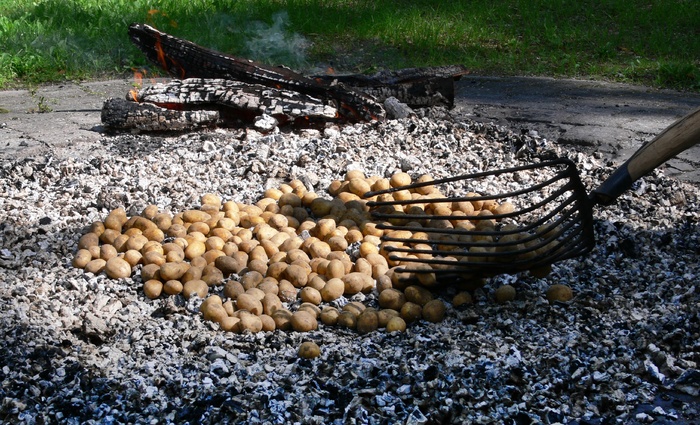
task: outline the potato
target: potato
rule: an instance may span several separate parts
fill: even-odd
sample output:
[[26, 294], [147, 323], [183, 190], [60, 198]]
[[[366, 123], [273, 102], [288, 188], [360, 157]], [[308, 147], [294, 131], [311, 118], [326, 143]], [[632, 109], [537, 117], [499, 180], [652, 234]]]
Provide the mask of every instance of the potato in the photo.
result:
[[189, 268], [191, 266], [187, 263], [181, 262], [169, 262], [164, 264], [160, 268], [160, 275], [161, 279], [165, 281], [170, 280], [179, 280]]
[[439, 299], [434, 299], [424, 304], [422, 311], [422, 316], [427, 320], [434, 323], [439, 322], [443, 320], [446, 312], [446, 307], [443, 301]]
[[182, 213], [182, 220], [187, 223], [204, 222], [211, 219], [211, 215], [203, 211], [199, 210], [187, 210]]
[[223, 292], [224, 296], [231, 299], [235, 300], [239, 295], [244, 293], [245, 289], [240, 282], [234, 280], [230, 280], [225, 284]]
[[457, 293], [453, 298], [452, 303], [454, 307], [457, 307], [468, 304], [471, 304], [473, 301], [472, 297], [470, 293], [465, 291], [464, 291]]
[[326, 243], [329, 247], [331, 251], [345, 251], [348, 247], [348, 242], [344, 236], [337, 235], [331, 237], [327, 239]]
[[400, 315], [403, 320], [407, 323], [411, 323], [418, 320], [422, 317], [422, 309], [420, 305], [408, 301], [404, 303], [400, 310]]
[[316, 317], [312, 314], [306, 311], [298, 311], [293, 313], [290, 321], [292, 329], [299, 332], [306, 332], [318, 329], [318, 323]]
[[321, 308], [316, 305], [308, 302], [304, 302], [298, 307], [298, 311], [306, 311], [313, 315], [317, 320], [321, 313]]
[[317, 274], [318, 273], [312, 272], [309, 274], [309, 278], [306, 286], [315, 289], [319, 291], [321, 291], [324, 286], [326, 285], [327, 281], [325, 277]]
[[99, 240], [103, 243], [108, 244], [113, 244], [117, 237], [121, 235], [120, 231], [108, 228], [104, 230], [104, 232], [99, 236]]
[[227, 300], [227, 301], [223, 303], [223, 306], [229, 316], [233, 316], [235, 312], [235, 308], [234, 304], [232, 300]]
[[[376, 288], [378, 293], [380, 293], [387, 289], [392, 289], [393, 285], [390, 277], [386, 275], [386, 270], [383, 274], [376, 276]], [[374, 268], [373, 271], [373, 277], [375, 273], [375, 272]]]
[[342, 281], [344, 282], [345, 286], [344, 290], [344, 294], [349, 295], [353, 295], [362, 292], [366, 293], [370, 291], [374, 286], [374, 281], [372, 277], [362, 273], [358, 272], [352, 272], [342, 277]]
[[570, 287], [566, 285], [562, 284], [553, 284], [547, 289], [546, 294], [547, 298], [550, 303], [559, 302], [567, 302], [573, 300], [573, 293]]
[[196, 257], [202, 256], [206, 251], [206, 246], [204, 242], [200, 241], [194, 241], [188, 245], [184, 251], [185, 257], [190, 260]]
[[428, 290], [420, 286], [416, 285], [410, 285], [404, 289], [404, 293], [406, 300], [417, 304], [423, 306], [433, 299], [432, 293]]
[[325, 306], [320, 315], [320, 319], [323, 324], [330, 326], [336, 326], [340, 313], [337, 308], [330, 306]]
[[236, 317], [229, 316], [222, 319], [219, 323], [220, 328], [224, 331], [231, 332], [236, 332], [236, 333], [240, 332], [240, 318]]
[[341, 311], [337, 319], [337, 325], [343, 327], [350, 329], [355, 329], [357, 321], [357, 316], [349, 311]]
[[169, 237], [176, 238], [183, 237], [187, 235], [187, 229], [184, 225], [175, 223], [173, 223], [165, 232], [165, 234]]
[[299, 288], [303, 287], [307, 284], [308, 275], [307, 270], [299, 265], [294, 264], [287, 266], [284, 272], [284, 278], [288, 280], [294, 287]]
[[359, 316], [366, 308], [367, 307], [363, 304], [359, 302], [354, 301], [348, 303], [344, 306], [342, 310], [345, 311], [349, 312], [355, 316]]
[[131, 265], [127, 261], [120, 257], [111, 257], [105, 264], [104, 270], [107, 275], [108, 276], [113, 279], [119, 279], [131, 276]]
[[202, 269], [202, 273], [201, 280], [205, 282], [209, 287], [218, 285], [222, 283], [224, 279], [223, 273], [217, 268], [212, 264], [208, 264]]
[[378, 329], [378, 316], [376, 311], [372, 309], [365, 309], [357, 318], [356, 325], [356, 329], [359, 333], [363, 334], [375, 331]]
[[195, 279], [189, 281], [184, 284], [182, 294], [188, 300], [191, 296], [195, 295], [200, 298], [204, 298], [208, 294], [209, 288], [206, 282], [202, 280]]
[[345, 266], [341, 260], [337, 259], [332, 259], [328, 264], [325, 271], [325, 275], [328, 279], [337, 278], [342, 278], [345, 274]]
[[86, 272], [97, 274], [101, 273], [105, 268], [106, 264], [106, 261], [100, 258], [98, 258], [90, 261], [85, 265], [84, 270]]
[[99, 245], [100, 240], [99, 236], [95, 233], [89, 232], [80, 237], [78, 244], [78, 249], [86, 249], [91, 246], [95, 246]]
[[127, 250], [126, 245], [127, 240], [128, 242], [129, 236], [124, 234], [123, 234], [119, 234], [111, 243], [118, 252], [124, 252]]
[[178, 280], [169, 280], [164, 283], [163, 288], [163, 292], [164, 292], [168, 295], [176, 295], [180, 294], [183, 290], [184, 287], [182, 282]]
[[345, 290], [345, 284], [342, 279], [336, 278], [332, 278], [327, 281], [323, 287], [320, 292], [321, 298], [326, 302], [330, 302], [339, 298], [342, 296]]
[[397, 172], [392, 175], [389, 181], [391, 187], [396, 187], [403, 186], [411, 184], [411, 179], [410, 175], [404, 172]]
[[104, 223], [101, 221], [96, 221], [92, 223], [91, 224], [88, 229], [89, 232], [94, 233], [99, 237], [104, 231], [105, 229]]
[[283, 307], [281, 301], [277, 295], [270, 293], [266, 293], [261, 301], [262, 306], [264, 314], [272, 316], [277, 310], [281, 310]]
[[391, 309], [382, 309], [377, 311], [378, 327], [382, 328], [386, 327], [390, 319], [394, 317], [399, 317], [399, 312], [395, 310]]
[[403, 306], [406, 302], [406, 298], [404, 293], [396, 289], [390, 288], [386, 289], [379, 293], [378, 302], [380, 306], [385, 309], [392, 309], [398, 311], [400, 311]]
[[276, 323], [275, 325], [275, 320], [270, 316], [266, 314], [261, 314], [261, 315], [257, 317], [260, 319], [260, 323], [262, 323], [262, 331], [265, 332], [270, 332], [274, 331], [277, 327]]
[[242, 270], [244, 266], [240, 264], [237, 260], [232, 257], [228, 256], [222, 256], [215, 259], [214, 264], [222, 273], [225, 278], [229, 277], [231, 274], [238, 273]]
[[406, 321], [402, 318], [400, 316], [396, 316], [391, 318], [388, 322], [386, 326], [386, 330], [390, 333], [395, 332], [404, 332], [406, 329]]
[[262, 290], [265, 294], [270, 293], [276, 295], [279, 293], [279, 282], [273, 278], [265, 277], [262, 282], [257, 285], [257, 288]]
[[241, 276], [240, 282], [243, 287], [247, 290], [251, 288], [255, 288], [259, 283], [261, 283], [264, 277], [260, 272], [256, 271], [249, 271]]
[[251, 313], [255, 315], [259, 315], [263, 313], [263, 306], [260, 300], [259, 300], [254, 296], [248, 293], [244, 293], [238, 295], [236, 299], [236, 306], [237, 310], [246, 310]]
[[275, 311], [272, 315], [273, 321], [274, 319], [276, 329], [284, 330], [288, 330], [292, 328], [291, 322], [292, 314], [289, 310], [285, 309], [280, 309]]
[[201, 196], [200, 201], [202, 205], [210, 205], [216, 207], [216, 209], [220, 209], [222, 205], [222, 201], [221, 197], [215, 194], [209, 193], [208, 193]]
[[298, 351], [298, 357], [306, 359], [312, 359], [318, 357], [320, 354], [320, 347], [315, 343], [310, 341], [306, 341], [301, 344]]
[[158, 280], [152, 279], [144, 282], [143, 290], [146, 296], [150, 299], [154, 299], [159, 298], [163, 290], [163, 283]]
[[251, 314], [247, 312], [242, 312], [239, 316], [240, 321], [238, 325], [241, 332], [250, 331], [248, 332], [255, 333], [260, 332], [263, 328], [262, 320], [256, 315]]
[[83, 269], [92, 259], [92, 255], [88, 249], [79, 249], [76, 253], [72, 261], [73, 267]]
[[125, 209], [120, 207], [113, 210], [109, 213], [109, 215], [105, 218], [104, 223], [106, 229], [112, 229], [121, 232], [123, 226], [128, 219], [126, 213]]
[[307, 302], [311, 303], [315, 305], [319, 305], [321, 303], [322, 299], [321, 293], [316, 289], [307, 286], [301, 289], [299, 293], [299, 297], [303, 302]]
[[298, 290], [286, 279], [279, 280], [279, 291], [278, 296], [282, 302], [286, 302], [290, 303], [295, 301], [297, 298], [297, 294]]
[[494, 297], [497, 303], [501, 304], [509, 302], [514, 300], [516, 296], [516, 292], [515, 288], [511, 285], [503, 285], [496, 289], [494, 293]]
[[123, 259], [128, 262], [131, 267], [135, 267], [136, 265], [140, 264], [143, 256], [142, 255], [139, 251], [135, 250], [127, 250], [124, 254]]

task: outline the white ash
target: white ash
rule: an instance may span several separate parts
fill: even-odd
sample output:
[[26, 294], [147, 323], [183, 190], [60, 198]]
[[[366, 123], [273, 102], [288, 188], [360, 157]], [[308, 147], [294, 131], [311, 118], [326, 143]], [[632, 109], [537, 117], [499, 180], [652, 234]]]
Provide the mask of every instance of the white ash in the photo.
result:
[[[378, 331], [366, 335], [324, 326], [311, 333], [282, 332], [239, 335], [225, 333], [196, 314], [197, 304], [177, 297], [153, 301], [144, 298], [139, 277], [114, 280], [73, 269], [69, 262], [84, 227], [121, 205], [134, 214], [150, 203], [174, 212], [197, 206], [200, 195], [211, 192], [241, 202], [255, 202], [266, 188], [297, 177], [319, 193], [351, 168], [386, 177], [398, 170], [439, 177], [517, 165], [565, 154], [576, 162], [589, 191], [609, 175], [613, 166], [605, 158], [558, 150], [533, 133], [474, 123], [435, 109], [407, 119], [288, 133], [261, 134], [253, 130], [216, 131], [171, 137], [120, 135], [103, 138], [110, 154], [99, 156], [78, 152], [5, 163], [0, 169], [0, 303], [2, 324], [0, 334], [0, 420], [7, 423], [376, 423], [648, 423], [692, 423], [698, 421], [700, 341], [698, 187], [653, 173], [611, 207], [595, 209], [598, 247], [588, 256], [558, 264], [545, 280], [526, 276], [494, 278], [475, 295], [475, 304], [459, 309], [449, 308], [445, 322], [412, 324], [404, 335]], [[571, 303], [549, 305], [543, 294], [552, 283], [570, 284], [576, 296]], [[492, 290], [506, 281], [517, 286], [516, 301], [501, 306], [491, 300]], [[321, 356], [313, 361], [298, 359], [297, 348], [306, 339], [321, 345]]]

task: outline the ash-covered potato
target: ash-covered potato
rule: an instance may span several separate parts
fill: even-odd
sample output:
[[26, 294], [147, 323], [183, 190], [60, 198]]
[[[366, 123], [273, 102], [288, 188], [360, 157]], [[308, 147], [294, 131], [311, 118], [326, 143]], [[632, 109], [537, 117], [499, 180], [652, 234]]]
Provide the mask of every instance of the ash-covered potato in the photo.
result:
[[160, 280], [152, 279], [144, 282], [143, 289], [144, 294], [150, 299], [154, 299], [158, 298], [162, 294], [163, 288], [163, 284]]
[[320, 347], [315, 343], [310, 341], [306, 341], [301, 344], [298, 351], [298, 356], [305, 359], [312, 359], [318, 357], [320, 354]]
[[357, 317], [356, 324], [356, 329], [359, 333], [363, 334], [375, 331], [379, 328], [379, 321], [378, 316], [376, 310], [367, 308]]
[[396, 316], [391, 318], [388, 322], [386, 326], [386, 331], [390, 333], [395, 332], [405, 332], [407, 326], [406, 322], [401, 316]]
[[509, 302], [514, 300], [516, 296], [516, 292], [515, 288], [511, 285], [503, 285], [495, 290], [494, 295], [496, 302], [501, 304]]
[[330, 306], [323, 307], [323, 309], [319, 317], [322, 323], [329, 326], [334, 326], [337, 324], [340, 313], [338, 309], [334, 307]]
[[390, 309], [400, 311], [406, 301], [406, 297], [404, 292], [394, 288], [386, 289], [379, 294], [378, 302], [380, 306], [385, 309]]
[[316, 330], [318, 327], [318, 323], [316, 317], [312, 314], [307, 311], [298, 311], [293, 313], [291, 317], [290, 322], [292, 329], [299, 332], [308, 332], [312, 330]]
[[196, 279], [195, 280], [191, 280], [185, 283], [183, 287], [182, 295], [187, 299], [191, 298], [194, 294], [200, 298], [204, 298], [209, 292], [209, 287], [205, 281]]
[[425, 304], [422, 309], [422, 317], [426, 320], [432, 322], [439, 322], [443, 320], [446, 312], [446, 307], [443, 301], [439, 299], [433, 299]]
[[72, 263], [73, 267], [77, 268], [84, 269], [87, 264], [92, 260], [92, 255], [88, 249], [79, 249], [74, 256]]
[[569, 286], [562, 284], [553, 284], [547, 289], [546, 294], [547, 299], [550, 303], [557, 302], [567, 302], [573, 299], [573, 292]]

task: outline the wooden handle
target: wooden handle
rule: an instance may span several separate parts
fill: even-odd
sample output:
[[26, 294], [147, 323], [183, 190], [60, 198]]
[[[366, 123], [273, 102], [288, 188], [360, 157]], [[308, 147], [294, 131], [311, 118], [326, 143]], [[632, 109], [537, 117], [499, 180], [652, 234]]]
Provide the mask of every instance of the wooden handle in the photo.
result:
[[700, 108], [697, 109], [676, 121], [664, 130], [648, 143], [643, 146], [635, 153], [593, 192], [592, 197], [596, 204], [609, 205], [626, 190], [638, 179], [673, 157], [700, 142]]
[[689, 148], [700, 142], [700, 107], [692, 112], [673, 123], [651, 141], [640, 148], [626, 163], [628, 172], [633, 181], [645, 175], [663, 163]]

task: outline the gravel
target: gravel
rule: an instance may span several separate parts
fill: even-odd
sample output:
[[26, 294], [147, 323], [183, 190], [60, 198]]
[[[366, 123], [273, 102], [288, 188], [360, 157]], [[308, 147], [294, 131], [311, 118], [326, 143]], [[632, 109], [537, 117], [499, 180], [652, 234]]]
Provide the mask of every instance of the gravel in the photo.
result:
[[[578, 424], [627, 423], [694, 423], [700, 419], [700, 295], [698, 290], [700, 235], [697, 185], [668, 178], [659, 170], [640, 181], [613, 206], [595, 210], [598, 247], [586, 257], [558, 263], [547, 278], [536, 279], [527, 275], [495, 277], [474, 294], [475, 303], [455, 308], [448, 304], [446, 319], [439, 323], [417, 322], [404, 333], [373, 332], [368, 334], [324, 326], [310, 333], [278, 332], [239, 335], [223, 332], [197, 314], [199, 300], [174, 297], [149, 301], [142, 293], [140, 276], [116, 280], [72, 268], [70, 262], [84, 228], [120, 205], [133, 215], [150, 203], [173, 212], [198, 206], [201, 194], [213, 192], [230, 201], [255, 202], [265, 189], [297, 177], [318, 193], [350, 169], [362, 169], [369, 175], [388, 176], [399, 170], [438, 177], [521, 164], [564, 155], [576, 162], [589, 191], [610, 174], [614, 166], [602, 156], [563, 150], [531, 132], [477, 123], [436, 108], [400, 120], [263, 135], [253, 130], [217, 130], [180, 135], [105, 135], [102, 141], [108, 155], [78, 152], [73, 156], [46, 156], [4, 163], [0, 169], [0, 321], [0, 421], [7, 423], [161, 423], [324, 424], [551, 423]], [[545, 297], [546, 288], [558, 282], [572, 287], [575, 297], [571, 302], [550, 304]], [[516, 300], [501, 305], [493, 301], [493, 291], [504, 283], [517, 288]], [[319, 344], [321, 355], [313, 360], [300, 359], [296, 351], [304, 340]], [[440, 294], [449, 302], [449, 288]]]

